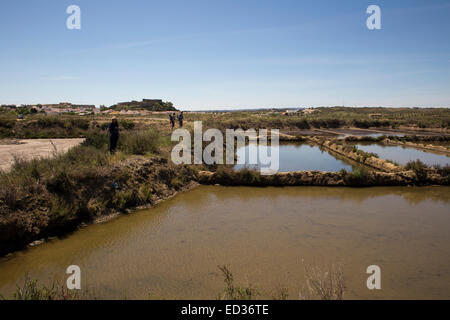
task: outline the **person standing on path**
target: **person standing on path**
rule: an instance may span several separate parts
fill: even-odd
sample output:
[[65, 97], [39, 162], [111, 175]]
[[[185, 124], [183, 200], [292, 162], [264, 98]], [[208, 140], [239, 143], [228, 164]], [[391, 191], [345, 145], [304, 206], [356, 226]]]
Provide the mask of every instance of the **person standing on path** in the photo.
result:
[[175, 124], [175, 115], [176, 114], [173, 113], [169, 114], [169, 117], [172, 129], [174, 128]]
[[182, 110], [178, 117], [179, 125], [181, 128], [183, 125], [183, 117], [184, 119], [183, 115], [183, 111]]
[[111, 154], [114, 154], [116, 150], [119, 137], [119, 127], [117, 118], [113, 118], [111, 123], [109, 124], [108, 129], [110, 136], [110, 146], [109, 150]]

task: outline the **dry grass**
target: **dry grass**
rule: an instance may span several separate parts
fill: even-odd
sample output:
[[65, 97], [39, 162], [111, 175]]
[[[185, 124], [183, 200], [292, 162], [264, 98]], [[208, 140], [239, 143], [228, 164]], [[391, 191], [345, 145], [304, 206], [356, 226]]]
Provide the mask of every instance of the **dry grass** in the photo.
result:
[[328, 269], [324, 270], [317, 266], [314, 266], [306, 270], [306, 274], [305, 278], [306, 282], [306, 286], [299, 293], [299, 299], [304, 300], [343, 300], [346, 288], [342, 269], [339, 265], [338, 267], [332, 264]]
[[94, 299], [92, 295], [86, 294], [81, 294], [80, 291], [74, 290], [68, 290], [65, 286], [61, 285], [54, 281], [50, 287], [44, 286], [40, 286], [37, 280], [31, 280], [27, 274], [21, 286], [17, 285], [15, 293], [11, 297], [7, 298], [0, 295], [0, 299], [7, 300], [71, 300], [90, 299]]
[[259, 297], [259, 292], [254, 288], [250, 285], [242, 287], [240, 286], [236, 286], [234, 282], [234, 277], [232, 273], [226, 265], [217, 266], [222, 273], [226, 287], [224, 291], [217, 296], [218, 300], [254, 300], [258, 295]]

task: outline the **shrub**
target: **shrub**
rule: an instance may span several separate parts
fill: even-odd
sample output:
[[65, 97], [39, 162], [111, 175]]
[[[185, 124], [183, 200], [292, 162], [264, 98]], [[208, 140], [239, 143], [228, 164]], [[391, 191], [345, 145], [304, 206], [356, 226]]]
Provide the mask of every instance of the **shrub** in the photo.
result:
[[69, 176], [68, 172], [63, 170], [59, 170], [52, 176], [48, 179], [47, 184], [47, 189], [52, 192], [57, 193], [68, 193], [73, 189], [73, 185]]
[[138, 194], [139, 199], [144, 203], [146, 203], [150, 201], [153, 193], [153, 189], [150, 185], [146, 184], [144, 184], [139, 187]]
[[217, 266], [222, 273], [226, 287], [223, 293], [218, 296], [219, 299], [224, 300], [254, 300], [260, 294], [257, 290], [251, 286], [242, 287], [234, 285], [234, 279], [233, 275], [226, 265], [221, 266]]
[[85, 140], [82, 144], [86, 146], [91, 146], [96, 148], [99, 149], [105, 149], [105, 151], [108, 147], [109, 141], [109, 136], [107, 133], [101, 132], [90, 132], [86, 134], [85, 135]]
[[148, 130], [144, 131], [134, 132], [123, 134], [119, 139], [119, 149], [128, 154], [143, 155], [149, 153], [156, 153], [159, 151], [159, 147], [161, 140], [159, 135], [156, 130]]
[[14, 127], [16, 121], [14, 119], [10, 118], [1, 117], [0, 120], [0, 127], [10, 129]]
[[184, 185], [184, 184], [183, 180], [179, 177], [175, 177], [171, 179], [170, 184], [173, 187], [178, 190], [179, 189]]
[[260, 182], [261, 178], [260, 172], [255, 170], [251, 170], [247, 168], [240, 169], [242, 170], [237, 171], [237, 175], [240, 177], [240, 181], [241, 181], [245, 184], [252, 185], [257, 184]]
[[129, 130], [133, 129], [135, 127], [135, 123], [131, 120], [121, 120], [120, 124], [124, 129]]
[[61, 222], [76, 219], [76, 211], [74, 207], [66, 202], [64, 199], [57, 197], [52, 200], [52, 202], [50, 210], [50, 216], [53, 222]]
[[57, 281], [53, 281], [50, 287], [43, 285], [39, 285], [38, 280], [31, 280], [27, 273], [22, 286], [16, 285], [16, 290], [11, 297], [12, 298], [7, 298], [0, 295], [0, 299], [25, 300], [76, 300], [87, 299], [91, 300], [96, 298], [90, 291], [86, 291], [72, 290], [67, 289], [66, 285], [59, 285]]
[[306, 119], [303, 119], [295, 123], [296, 127], [300, 129], [310, 129], [310, 125]]
[[300, 299], [311, 299], [332, 300], [343, 300], [346, 287], [342, 269], [333, 265], [328, 270], [324, 271], [318, 267], [314, 267], [306, 271], [306, 281], [307, 289], [300, 292]]
[[446, 164], [448, 165], [442, 166], [438, 165], [434, 165], [433, 167], [437, 172], [439, 174], [442, 176], [447, 178], [447, 184], [450, 184], [450, 165]]
[[354, 187], [358, 187], [367, 186], [369, 181], [369, 175], [368, 171], [364, 168], [358, 168], [352, 172], [347, 174], [344, 179], [347, 185]]
[[170, 182], [171, 178], [172, 178], [172, 174], [170, 170], [166, 168], [160, 168], [158, 172], [158, 177], [163, 181], [167, 183]]
[[450, 174], [450, 165], [448, 164], [444, 165], [446, 166], [436, 165], [433, 166], [433, 167], [440, 175], [445, 176], [449, 176]]
[[133, 194], [132, 190], [127, 190], [129, 191], [120, 191], [116, 192], [112, 200], [112, 203], [114, 207], [120, 210], [123, 210], [134, 203]]
[[411, 161], [406, 164], [405, 167], [406, 170], [413, 170], [415, 174], [417, 182], [421, 183], [425, 183], [427, 179], [427, 176], [428, 166], [418, 159], [415, 161]]

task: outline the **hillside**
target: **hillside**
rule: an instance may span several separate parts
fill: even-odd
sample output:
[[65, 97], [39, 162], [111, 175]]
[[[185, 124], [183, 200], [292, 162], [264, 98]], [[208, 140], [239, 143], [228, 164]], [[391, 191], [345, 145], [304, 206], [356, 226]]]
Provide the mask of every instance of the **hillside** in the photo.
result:
[[177, 111], [171, 102], [164, 102], [159, 99], [144, 99], [141, 101], [121, 102], [110, 107], [110, 109], [118, 111], [125, 110], [137, 110], [160, 111]]

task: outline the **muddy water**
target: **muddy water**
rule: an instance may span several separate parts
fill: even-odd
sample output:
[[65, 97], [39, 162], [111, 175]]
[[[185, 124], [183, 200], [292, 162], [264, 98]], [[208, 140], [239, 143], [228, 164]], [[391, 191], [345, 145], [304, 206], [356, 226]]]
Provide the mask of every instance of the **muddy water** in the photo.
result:
[[[316, 145], [305, 143], [280, 143], [279, 148], [279, 172], [300, 171], [311, 171], [315, 170], [322, 171], [336, 172], [344, 169], [350, 172], [359, 165], [355, 163], [343, 158], [331, 155], [330, 153]], [[238, 149], [236, 153], [238, 161], [240, 160], [247, 164], [237, 164], [233, 167], [238, 170], [244, 167], [255, 168], [260, 167], [258, 158], [258, 164], [249, 164], [249, 153], [254, 152], [258, 155], [260, 147], [266, 154], [270, 154], [270, 148], [259, 146], [253, 142], [243, 147]]]
[[438, 164], [444, 166], [448, 164], [450, 165], [450, 155], [436, 153], [434, 152], [421, 150], [407, 147], [377, 144], [358, 144], [357, 147], [364, 151], [378, 154], [379, 157], [383, 159], [395, 161], [403, 165], [410, 161], [414, 161], [418, 159], [428, 165], [434, 165]]
[[[304, 269], [312, 265], [325, 266], [331, 263], [341, 263], [348, 288], [347, 298], [450, 298], [450, 187], [402, 188], [376, 188], [360, 189], [311, 187], [265, 188], [201, 186], [150, 209], [127, 215], [106, 223], [87, 227], [61, 240], [55, 240], [0, 260], [0, 293], [9, 295], [27, 272], [44, 283], [57, 279], [64, 282], [65, 270], [71, 264], [80, 265], [82, 272], [82, 286], [90, 288], [99, 298], [146, 298], [150, 295], [154, 298], [214, 298], [223, 287], [217, 265], [228, 264], [240, 284], [253, 283], [269, 299], [274, 289], [287, 287], [291, 298], [296, 298], [300, 289], [304, 284]], [[380, 266], [382, 271], [382, 290], [373, 292], [366, 288], [366, 267], [373, 264]]]

